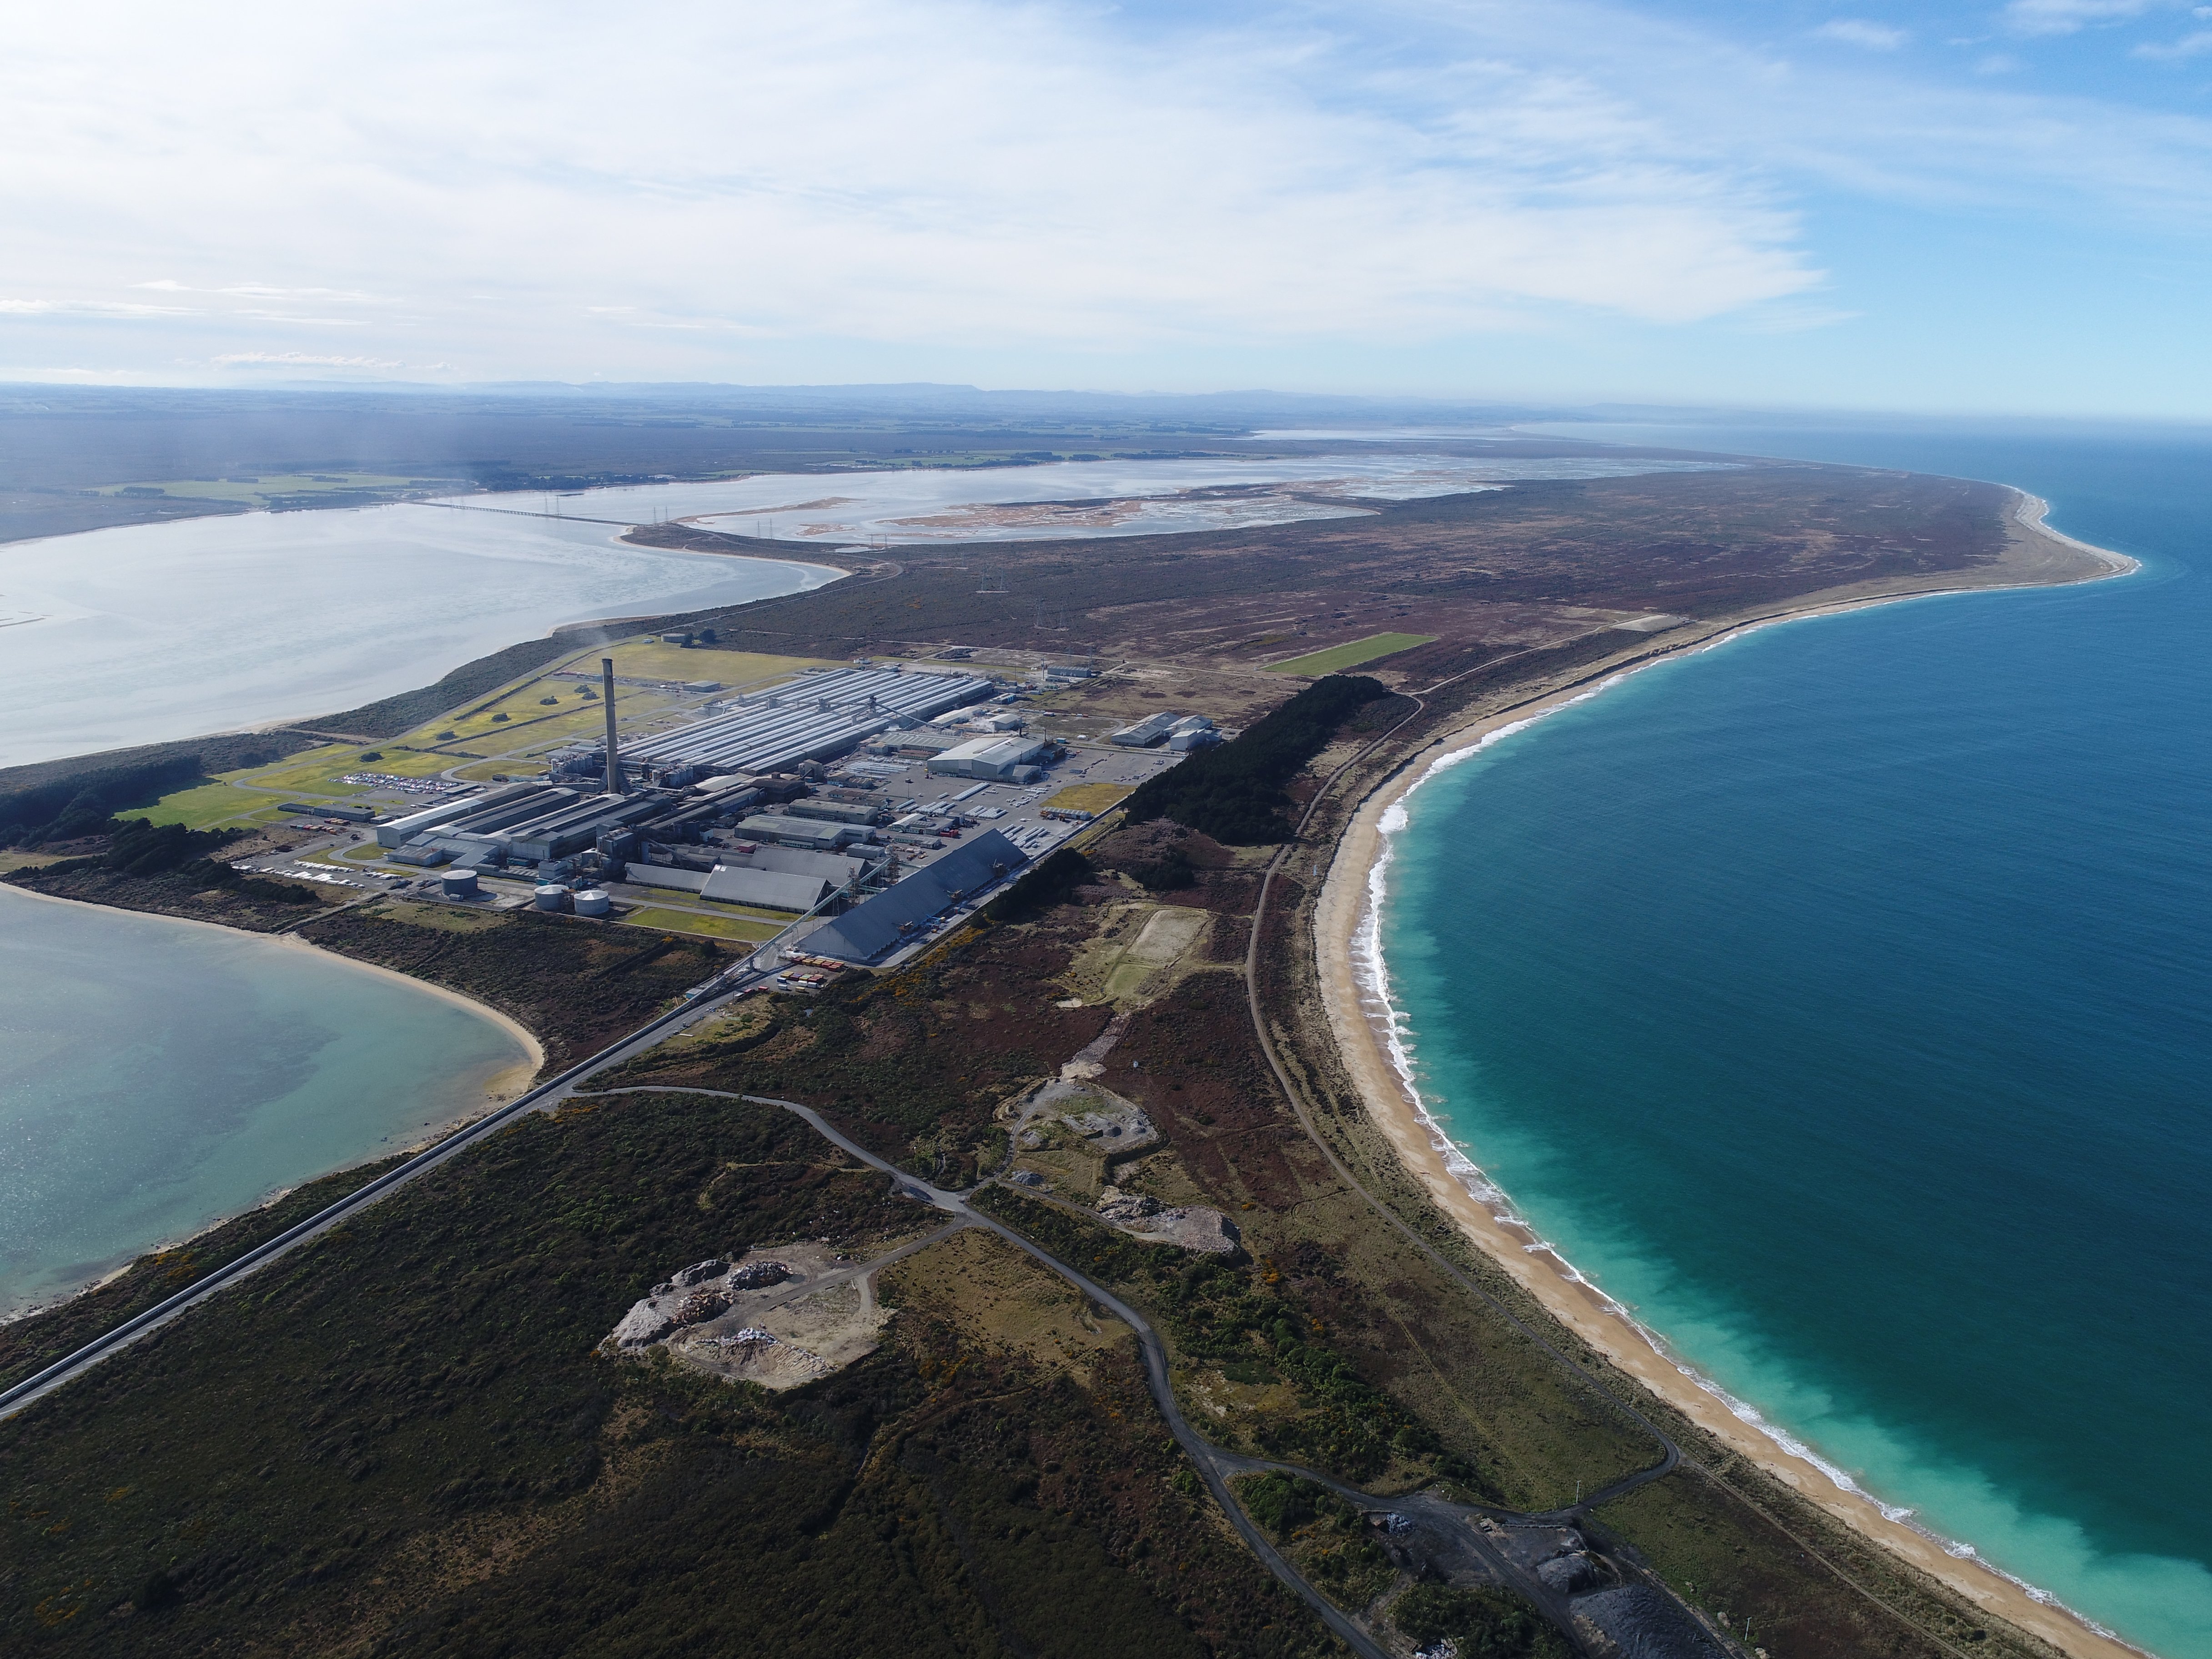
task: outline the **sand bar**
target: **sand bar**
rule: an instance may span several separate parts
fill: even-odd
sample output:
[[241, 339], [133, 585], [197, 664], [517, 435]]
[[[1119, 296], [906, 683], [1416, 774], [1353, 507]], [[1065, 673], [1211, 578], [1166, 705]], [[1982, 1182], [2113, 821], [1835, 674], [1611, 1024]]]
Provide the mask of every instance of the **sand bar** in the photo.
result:
[[1389, 1008], [1373, 976], [1375, 905], [1389, 854], [1386, 820], [1435, 769], [1559, 708], [1597, 695], [1626, 672], [1734, 639], [1749, 629], [1912, 598], [2003, 587], [2056, 585], [2119, 576], [2140, 568], [2139, 561], [2052, 532], [2042, 522], [2048, 504], [2021, 491], [2012, 508], [2013, 543], [2002, 562], [1973, 573], [1832, 591], [1786, 611], [1701, 623], [1629, 650], [1601, 677], [1470, 719], [1418, 751], [1364, 802], [1339, 839], [1315, 916], [1315, 946], [1324, 1006], [1340, 1053], [1374, 1121], [1433, 1204], [1565, 1327], [1725, 1446], [1761, 1467], [1817, 1506], [1995, 1615], [2082, 1659], [2124, 1659], [2141, 1651], [1975, 1557], [1897, 1517], [1790, 1438], [1705, 1380], [1515, 1216], [1508, 1200], [1431, 1120], [1397, 1061]]

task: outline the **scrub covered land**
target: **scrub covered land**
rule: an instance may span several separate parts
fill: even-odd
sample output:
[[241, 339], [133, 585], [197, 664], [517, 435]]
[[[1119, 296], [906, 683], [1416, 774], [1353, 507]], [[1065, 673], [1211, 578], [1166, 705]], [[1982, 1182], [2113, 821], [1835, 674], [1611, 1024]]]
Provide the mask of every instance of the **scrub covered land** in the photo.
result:
[[[1068, 710], [1109, 707], [1186, 672], [1253, 689], [1246, 738], [1099, 832], [1013, 903], [899, 973], [757, 1002], [726, 1033], [650, 1051], [609, 1082], [645, 1090], [526, 1119], [27, 1410], [0, 1437], [9, 1508], [2, 1631], [26, 1651], [657, 1652], [762, 1638], [789, 1651], [1285, 1655], [1328, 1651], [1324, 1629], [1230, 1534], [1164, 1431], [1126, 1330], [1011, 1258], [970, 1261], [972, 1231], [909, 1256], [880, 1288], [899, 1310], [878, 1352], [823, 1382], [778, 1395], [598, 1351], [622, 1311], [684, 1262], [804, 1237], [855, 1254], [905, 1236], [915, 1208], [793, 1117], [690, 1087], [800, 1101], [872, 1152], [948, 1187], [1031, 1165], [1058, 1178], [992, 1189], [985, 1208], [1121, 1295], [1162, 1333], [1182, 1408], [1214, 1442], [1379, 1494], [1423, 1491], [1527, 1510], [1564, 1504], [1651, 1463], [1652, 1439], [1529, 1334], [1579, 1360], [1616, 1397], [1642, 1397], [1466, 1242], [1408, 1175], [1335, 1054], [1314, 981], [1311, 908], [1347, 808], [1426, 738], [1469, 716], [1807, 596], [2018, 580], [2007, 495], [1990, 486], [1833, 469], [1779, 467], [1511, 489], [1262, 532], [924, 551], [894, 570], [714, 618], [724, 648], [830, 658], [919, 643], [1036, 647], [1039, 614], [1067, 617], [1048, 642], [1131, 665], [1055, 696]], [[1587, 1522], [1605, 1547], [1638, 1550], [1674, 1594], [1780, 1656], [2050, 1652], [1835, 1524], [1675, 1417], [1657, 1415], [1691, 1460]], [[552, 917], [461, 933], [368, 906], [307, 924], [341, 948], [507, 1006], [546, 1042], [584, 1052], [706, 961], [550, 961], [585, 930]], [[1434, 1629], [1547, 1651], [1544, 1630], [1468, 1587], [1402, 1601], [1413, 1579], [1305, 1486], [1246, 1487], [1299, 1571], [1389, 1644]], [[1141, 1109], [1161, 1143], [1128, 1163], [1011, 1144], [1004, 1109], [1110, 1036], [1088, 1083]], [[1265, 672], [1286, 626], [1352, 645], [1406, 617], [1435, 639], [1262, 719], [1296, 684]], [[1235, 1255], [1198, 1258], [1108, 1226], [1094, 1206], [1108, 1174], [1126, 1194], [1219, 1211], [1240, 1233]], [[74, 1339], [84, 1318], [56, 1310], [9, 1333], [19, 1370]], [[1258, 915], [1267, 848], [1340, 773], [1312, 818]], [[118, 1295], [144, 1296], [194, 1260], [142, 1265]], [[1166, 959], [1132, 959], [1135, 941], [1177, 940]], [[1680, 631], [1626, 631], [1660, 611]]]

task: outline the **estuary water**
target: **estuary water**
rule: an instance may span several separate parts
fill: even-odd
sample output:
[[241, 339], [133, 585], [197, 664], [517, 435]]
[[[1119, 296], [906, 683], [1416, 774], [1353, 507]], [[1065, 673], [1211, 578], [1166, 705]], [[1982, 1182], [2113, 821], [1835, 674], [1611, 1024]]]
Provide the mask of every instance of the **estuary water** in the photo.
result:
[[69, 1291], [161, 1242], [178, 1239], [327, 1170], [400, 1149], [484, 1103], [487, 1085], [530, 1056], [507, 1029], [448, 1000], [294, 945], [170, 920], [42, 900], [0, 886], [0, 1314]]
[[1546, 1239], [1728, 1394], [1888, 1505], [2166, 1659], [2212, 1656], [2212, 1443], [2202, 1415], [2212, 1348], [2212, 440], [1575, 426], [1577, 435], [1909, 468], [2010, 482], [2051, 501], [2054, 527], [2146, 562], [2136, 575], [2073, 588], [1936, 598], [1771, 628], [1633, 676], [1442, 771], [1413, 793], [1389, 874], [1382, 945], [1422, 1090], [1439, 1121]]
[[[913, 468], [807, 475], [763, 473], [732, 480], [607, 488], [564, 497], [516, 496], [515, 504], [560, 502], [562, 510], [605, 517], [681, 517], [720, 532], [820, 546], [861, 544], [896, 546], [944, 543], [1133, 536], [1220, 530], [1358, 515], [1375, 510], [1363, 502], [1407, 501], [1496, 489], [1512, 480], [1601, 477], [1668, 471], [1705, 471], [1717, 463], [1605, 455], [1540, 457], [1425, 452], [1401, 447], [1424, 438], [1512, 435], [1376, 429], [1340, 453], [1279, 457], [1124, 458], [993, 467]], [[1350, 434], [1319, 432], [1276, 434], [1310, 441], [1348, 438]]]
[[428, 684], [461, 664], [575, 620], [697, 610], [795, 592], [836, 579], [842, 572], [800, 563], [660, 551], [619, 543], [623, 526], [409, 504], [364, 509], [222, 516], [107, 529], [0, 547], [0, 767], [313, 716]]
[[[574, 620], [678, 612], [730, 605], [821, 586], [843, 573], [801, 562], [809, 546], [1123, 535], [1218, 529], [1360, 514], [1360, 500], [1407, 500], [1496, 487], [1507, 479], [1613, 476], [1712, 465], [1628, 457], [1506, 458], [1376, 453], [1371, 447], [1336, 457], [1164, 459], [808, 475], [763, 474], [725, 482], [641, 485], [565, 495], [503, 494], [352, 510], [245, 514], [135, 526], [0, 546], [0, 767], [316, 716], [418, 687], [467, 661]], [[618, 540], [624, 526], [677, 518], [790, 544], [791, 559], [759, 560], [638, 548]]]

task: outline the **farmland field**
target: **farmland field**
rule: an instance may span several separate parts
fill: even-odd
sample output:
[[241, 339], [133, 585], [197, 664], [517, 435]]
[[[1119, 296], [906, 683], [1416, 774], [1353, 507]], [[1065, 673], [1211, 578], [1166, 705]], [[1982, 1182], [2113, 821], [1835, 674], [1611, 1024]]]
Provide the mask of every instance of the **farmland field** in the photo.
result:
[[1401, 633], [1381, 633], [1267, 665], [1266, 672], [1317, 676], [1335, 672], [1434, 641], [1437, 636]]

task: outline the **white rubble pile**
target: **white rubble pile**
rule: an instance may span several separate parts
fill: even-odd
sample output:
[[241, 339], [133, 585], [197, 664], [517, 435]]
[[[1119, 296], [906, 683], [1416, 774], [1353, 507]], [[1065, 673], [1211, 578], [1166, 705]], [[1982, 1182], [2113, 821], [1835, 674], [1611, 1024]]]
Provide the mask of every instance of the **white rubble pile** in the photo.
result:
[[1097, 1212], [1108, 1223], [1146, 1242], [1170, 1243], [1189, 1250], [1217, 1254], [1233, 1254], [1241, 1247], [1237, 1230], [1224, 1213], [1209, 1206], [1163, 1206], [1157, 1199], [1143, 1194], [1127, 1193], [1109, 1183], [1103, 1188]]
[[647, 1297], [632, 1306], [607, 1339], [617, 1350], [635, 1351], [659, 1342], [678, 1328], [704, 1322], [728, 1312], [738, 1292], [780, 1284], [791, 1275], [782, 1262], [760, 1261], [733, 1268], [727, 1258], [715, 1257], [688, 1267], [653, 1287]]

